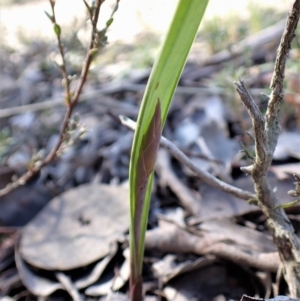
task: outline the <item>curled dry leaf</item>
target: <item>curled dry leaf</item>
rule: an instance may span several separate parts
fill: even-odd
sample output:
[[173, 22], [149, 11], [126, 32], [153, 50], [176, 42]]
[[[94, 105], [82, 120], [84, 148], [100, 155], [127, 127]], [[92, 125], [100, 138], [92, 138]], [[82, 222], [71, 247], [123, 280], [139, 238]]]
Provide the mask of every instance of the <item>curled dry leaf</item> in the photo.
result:
[[15, 253], [15, 259], [19, 274], [21, 279], [23, 283], [31, 293], [37, 296], [46, 297], [53, 293], [54, 292], [59, 289], [63, 289], [63, 285], [58, 282], [53, 281], [37, 275], [31, 270], [27, 263], [23, 260], [21, 256], [18, 248], [16, 248]]
[[71, 297], [73, 301], [83, 301], [83, 299], [79, 292], [72, 281], [70, 277], [65, 274], [61, 272], [56, 272], [55, 275], [58, 281], [63, 285], [64, 289], [68, 292]]
[[129, 277], [130, 270], [129, 255], [129, 249], [125, 249], [123, 253], [125, 257], [125, 260], [120, 269], [116, 275], [112, 275], [112, 277], [92, 286], [91, 286], [85, 290], [85, 294], [91, 296], [96, 296], [107, 295], [112, 291], [117, 291], [128, 281]]
[[87, 287], [90, 285], [95, 283], [100, 277], [109, 263], [115, 255], [117, 250], [117, 246], [115, 245], [114, 244], [109, 255], [104, 258], [95, 265], [91, 272], [90, 272], [86, 275], [75, 281], [75, 287], [78, 289], [82, 289]]
[[216, 265], [210, 265], [182, 275], [172, 280], [164, 290], [165, 296], [168, 301], [179, 301], [200, 300], [213, 300], [215, 296], [216, 296], [224, 292], [226, 289], [224, 285], [226, 277], [226, 271], [225, 267], [220, 266]]

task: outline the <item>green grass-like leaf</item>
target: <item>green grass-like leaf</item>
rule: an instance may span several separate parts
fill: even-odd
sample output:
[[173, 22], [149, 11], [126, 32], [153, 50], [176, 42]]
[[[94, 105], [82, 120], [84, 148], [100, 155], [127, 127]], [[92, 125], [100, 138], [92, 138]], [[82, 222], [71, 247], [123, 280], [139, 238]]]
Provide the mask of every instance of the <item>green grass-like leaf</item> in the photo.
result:
[[[138, 118], [137, 127], [134, 138], [131, 156], [130, 169], [130, 212], [131, 216], [130, 237], [131, 261], [131, 286], [135, 290], [140, 291], [136, 284], [141, 282], [142, 263], [143, 258], [145, 234], [147, 225], [151, 191], [152, 175], [161, 133], [167, 114], [174, 93], [191, 47], [196, 35], [207, 5], [209, 0], [180, 0], [167, 34], [163, 43], [159, 54], [155, 62], [146, 88]], [[137, 300], [139, 294], [131, 292], [131, 300]]]

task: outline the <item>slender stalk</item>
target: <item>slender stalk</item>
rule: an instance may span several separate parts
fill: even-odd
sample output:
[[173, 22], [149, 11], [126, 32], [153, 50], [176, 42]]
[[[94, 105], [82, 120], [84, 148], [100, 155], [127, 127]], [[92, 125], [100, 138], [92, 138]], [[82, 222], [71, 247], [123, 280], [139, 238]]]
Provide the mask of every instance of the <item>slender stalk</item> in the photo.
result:
[[141, 301], [142, 283], [141, 277], [145, 236], [149, 211], [152, 179], [152, 174], [159, 144], [161, 131], [164, 124], [171, 101], [192, 44], [194, 40], [207, 5], [208, 0], [180, 0], [159, 54], [155, 62], [146, 88], [138, 118], [131, 155], [129, 176], [130, 188], [130, 211], [131, 217], [130, 238], [131, 260], [130, 293], [132, 301]]
[[[55, 12], [55, 0], [49, 0], [52, 12], [52, 15], [47, 14], [53, 25], [54, 25], [54, 29], [57, 39], [58, 48], [62, 61], [60, 68], [63, 77], [65, 89], [65, 100], [67, 108], [63, 119], [59, 134], [59, 138], [57, 142], [45, 158], [32, 166], [29, 170], [20, 177], [0, 190], [0, 197], [7, 194], [19, 186], [23, 185], [33, 177], [39, 173], [41, 169], [53, 161], [57, 156], [65, 140], [70, 119], [78, 102], [88, 75], [89, 69], [96, 52], [101, 45], [101, 38], [98, 33], [97, 26], [101, 6], [104, 1], [102, 0], [97, 0], [94, 5], [94, 7], [89, 9], [89, 12], [92, 24], [92, 30], [89, 44], [81, 73], [80, 79], [74, 94], [72, 92], [70, 88], [70, 83], [65, 56], [65, 52], [61, 38], [61, 30], [57, 22]], [[116, 11], [120, 0], [116, 0], [116, 6], [112, 12], [111, 18]], [[112, 23], [106, 23], [106, 27], [102, 31], [104, 34]]]

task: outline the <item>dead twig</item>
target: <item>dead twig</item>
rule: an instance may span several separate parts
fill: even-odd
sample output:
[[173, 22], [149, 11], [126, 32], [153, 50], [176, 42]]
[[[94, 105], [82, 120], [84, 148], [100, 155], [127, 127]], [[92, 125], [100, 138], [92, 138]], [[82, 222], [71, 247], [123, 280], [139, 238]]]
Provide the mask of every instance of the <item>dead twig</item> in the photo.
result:
[[263, 253], [252, 250], [249, 247], [245, 252], [242, 246], [236, 245], [232, 242], [226, 244], [227, 235], [210, 235], [213, 233], [207, 233], [204, 230], [201, 236], [195, 235], [183, 229], [172, 223], [168, 222], [165, 226], [156, 228], [152, 230], [147, 231], [146, 235], [145, 246], [147, 250], [157, 250], [164, 253], [192, 253], [202, 255], [212, 254], [225, 259], [236, 263], [240, 265], [256, 268], [262, 270], [274, 272], [278, 269], [280, 262], [279, 257], [277, 252], [273, 252]]
[[172, 169], [170, 160], [170, 156], [168, 152], [164, 149], [160, 149], [157, 154], [156, 169], [160, 176], [161, 180], [164, 184], [169, 186], [171, 189], [177, 196], [181, 205], [190, 213], [199, 218], [200, 211], [201, 213], [200, 199], [197, 200], [192, 194], [190, 190], [186, 186], [176, 175]]
[[[209, 185], [244, 200], [251, 201], [252, 205], [256, 203], [256, 196], [252, 193], [238, 188], [224, 182], [211, 175], [211, 174], [202, 169], [192, 161], [174, 144], [166, 138], [162, 136], [160, 140], [160, 144], [164, 147], [178, 160], [186, 166], [190, 168], [199, 178]], [[130, 129], [135, 130], [136, 126], [135, 122], [127, 117], [123, 116], [119, 116], [122, 124]]]
[[[123, 82], [125, 83], [109, 84], [105, 84], [99, 89], [83, 92], [81, 93], [81, 97], [79, 98], [79, 102], [84, 101], [90, 101], [90, 100], [99, 102], [102, 106], [106, 106], [114, 108], [118, 107], [122, 109], [124, 106], [124, 111], [127, 110], [128, 112], [127, 114], [123, 113], [125, 115], [138, 115], [138, 108], [130, 103], [124, 103], [116, 100], [108, 95], [113, 94], [124, 91], [143, 92], [147, 86], [143, 84], [135, 84], [129, 83]], [[20, 106], [2, 109], [0, 109], [0, 118], [4, 118], [9, 117], [15, 115], [22, 114], [26, 112], [32, 112], [52, 108], [56, 106], [60, 106], [65, 105], [61, 100], [61, 98], [51, 98], [42, 102], [36, 103]], [[224, 89], [217, 87], [191, 87], [179, 86], [175, 89], [177, 94], [199, 94], [203, 95], [212, 94], [221, 94]], [[260, 95], [265, 89], [256, 88], [252, 90], [252, 94], [256, 95]], [[192, 153], [191, 156], [195, 156]]]
[[283, 263], [285, 279], [289, 287], [290, 295], [295, 298], [300, 298], [300, 242], [292, 226], [283, 209], [279, 206], [279, 201], [275, 193], [271, 188], [267, 176], [267, 172], [271, 163], [273, 155], [277, 142], [280, 129], [279, 105], [282, 103], [284, 96], [283, 84], [284, 78], [285, 65], [288, 53], [291, 47], [291, 43], [295, 35], [295, 30], [297, 26], [300, 15], [300, 0], [295, 0], [290, 11], [277, 53], [273, 76], [271, 83], [271, 87], [272, 91], [268, 105], [266, 116], [264, 117], [254, 102], [250, 94], [242, 81], [235, 83], [237, 91], [248, 112], [251, 117], [254, 130], [256, 153], [254, 164], [240, 169], [249, 174], [253, 177], [255, 189], [257, 194], [258, 204], [267, 217], [270, 231], [277, 246], [282, 263]]
[[[134, 116], [136, 117], [138, 114], [138, 107], [132, 104], [119, 101], [111, 97], [106, 95], [106, 89], [101, 88], [91, 91], [82, 92], [80, 98], [77, 102], [92, 101], [97, 105], [97, 110], [104, 113], [110, 110], [121, 113], [125, 115]], [[14, 107], [0, 110], [0, 118], [4, 118], [9, 117], [15, 115], [22, 114], [26, 112], [34, 112], [48, 109], [52, 109], [57, 106], [63, 106], [65, 102], [62, 102], [61, 98], [50, 98], [42, 102], [30, 104], [22, 106]]]

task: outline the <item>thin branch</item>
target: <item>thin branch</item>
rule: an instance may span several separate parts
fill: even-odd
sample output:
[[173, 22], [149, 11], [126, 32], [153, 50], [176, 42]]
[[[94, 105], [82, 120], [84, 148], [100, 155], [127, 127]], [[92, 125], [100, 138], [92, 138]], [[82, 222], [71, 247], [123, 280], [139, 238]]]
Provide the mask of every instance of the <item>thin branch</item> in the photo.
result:
[[197, 217], [199, 217], [201, 211], [201, 207], [200, 200], [194, 197], [191, 191], [177, 176], [172, 169], [171, 162], [171, 157], [169, 153], [166, 149], [160, 149], [157, 155], [156, 166], [156, 170], [159, 174], [161, 183], [170, 187], [170, 188], [178, 198], [180, 203], [188, 212]]
[[70, 106], [71, 102], [70, 83], [70, 82], [66, 67], [67, 66], [65, 56], [65, 52], [61, 38], [61, 31], [59, 26], [56, 21], [55, 9], [55, 1], [50, 1], [50, 3], [52, 11], [52, 24], [58, 28], [58, 30], [54, 30], [57, 36], [58, 47], [60, 55], [62, 60], [62, 64], [59, 67], [61, 70], [63, 76], [65, 88], [65, 99], [68, 106]]
[[[103, 43], [103, 37], [97, 29], [97, 25], [101, 6], [104, 0], [97, 0], [93, 7], [89, 9], [89, 12], [92, 24], [92, 31], [89, 45], [77, 88], [73, 96], [70, 89], [70, 81], [67, 72], [64, 48], [61, 39], [61, 30], [59, 26], [56, 22], [55, 11], [54, 9], [55, 5], [55, 0], [49, 0], [52, 11], [52, 16], [48, 16], [53, 24], [57, 39], [59, 51], [62, 59], [62, 65], [60, 67], [63, 76], [65, 88], [65, 99], [67, 106], [67, 110], [64, 117], [62, 125], [60, 130], [58, 142], [44, 159], [36, 164], [29, 170], [19, 178], [6, 186], [6, 187], [0, 190], [0, 197], [10, 192], [14, 189], [22, 185], [23, 185], [35, 175], [39, 173], [42, 168], [52, 162], [58, 154], [60, 149], [66, 138], [69, 121], [78, 102], [84, 85], [86, 81], [92, 60], [96, 53]], [[112, 22], [111, 21], [115, 12], [117, 11], [119, 2], [121, 0], [116, 0], [116, 4], [111, 13], [110, 20], [106, 23], [105, 28], [101, 31], [104, 35]], [[86, 6], [87, 2], [83, 0]]]
[[[267, 151], [265, 146], [266, 136], [265, 129], [264, 131], [265, 122], [264, 118], [260, 110], [254, 101], [249, 92], [245, 86], [243, 81], [240, 80], [239, 82], [235, 82], [237, 92], [239, 93], [240, 98], [244, 104], [249, 113], [251, 117], [254, 129], [255, 137], [256, 156], [255, 165], [259, 164], [260, 167], [266, 162], [267, 158]], [[246, 172], [252, 174], [253, 170], [252, 169], [252, 165], [245, 170]], [[260, 171], [264, 173], [268, 170], [268, 165], [267, 168], [262, 170], [261, 167]]]
[[[65, 82], [67, 108], [60, 131], [58, 141], [54, 147], [44, 159], [36, 164], [29, 170], [19, 178], [6, 186], [6, 187], [0, 190], [0, 197], [10, 192], [14, 189], [24, 184], [35, 175], [39, 173], [42, 168], [47, 165], [54, 160], [65, 139], [69, 121], [72, 115], [73, 111], [77, 104], [85, 82], [87, 78], [88, 71], [94, 54], [91, 50], [93, 49], [94, 45], [94, 41], [96, 33], [97, 28], [96, 27], [98, 20], [98, 16], [102, 2], [102, 0], [98, 0], [95, 5], [95, 8], [92, 22], [93, 24], [93, 30], [89, 47], [87, 51], [87, 55], [85, 60], [81, 75], [80, 80], [75, 93], [71, 99], [71, 96], [68, 75], [67, 76], [65, 56], [60, 34], [60, 28], [59, 32], [55, 31], [57, 37], [58, 45], [60, 53], [62, 60], [62, 66], [60, 66]], [[54, 26], [57, 25], [55, 17], [55, 9], [54, 11], [55, 1], [53, 0], [49, 0], [52, 10], [52, 14], [51, 19]]]
[[297, 27], [300, 15], [300, 0], [296, 0], [293, 4], [288, 16], [284, 32], [281, 39], [276, 58], [273, 75], [270, 86], [272, 92], [269, 103], [268, 108], [267, 115], [274, 116], [278, 114], [278, 108], [284, 97], [284, 85], [283, 85], [285, 74], [285, 66], [289, 51], [291, 48], [291, 43], [295, 36], [295, 31]]
[[88, 74], [89, 69], [94, 55], [92, 51], [93, 49], [97, 49], [98, 48], [96, 44], [97, 34], [97, 24], [100, 11], [101, 4], [105, 1], [102, 0], [97, 0], [95, 6], [93, 18], [91, 20], [93, 28], [92, 30], [89, 47], [87, 53], [83, 68], [82, 69], [81, 75], [80, 77], [80, 81], [75, 92], [74, 96], [72, 100], [72, 106], [76, 106], [77, 103]]
[[[160, 145], [164, 147], [178, 160], [188, 167], [202, 180], [208, 184], [213, 187], [221, 190], [234, 196], [247, 201], [251, 200], [255, 203], [256, 196], [252, 193], [238, 188], [224, 182], [218, 179], [207, 172], [203, 170], [186, 156], [177, 146], [170, 141], [164, 137], [161, 137], [160, 141]], [[119, 116], [122, 124], [130, 129], [135, 130], [136, 128], [136, 123], [132, 120], [127, 117], [123, 116]]]
[[[132, 104], [126, 102], [122, 102], [115, 99], [107, 95], [106, 94], [106, 90], [102, 88], [99, 89], [86, 91], [81, 93], [79, 100], [79, 102], [85, 102], [92, 101], [97, 107], [97, 111], [102, 112], [106, 112], [110, 110], [115, 111], [116, 109], [119, 114], [129, 115], [132, 117], [136, 117], [138, 114], [138, 107]], [[56, 97], [54, 98], [50, 98], [42, 102], [30, 104], [19, 107], [14, 107], [0, 110], [0, 118], [7, 117], [19, 114], [23, 114], [25, 112], [32, 112], [44, 110], [48, 109], [52, 109], [56, 106], [61, 106], [65, 105], [62, 101], [61, 97]]]
[[289, 13], [284, 32], [281, 39], [276, 58], [273, 75], [270, 87], [272, 91], [266, 114], [266, 125], [268, 140], [268, 144], [270, 148], [270, 151], [274, 152], [277, 144], [278, 136], [280, 132], [280, 127], [278, 114], [280, 105], [284, 99], [284, 88], [285, 66], [289, 51], [291, 48], [291, 43], [295, 35], [295, 30], [296, 30], [300, 15], [300, 0], [295, 0]]

